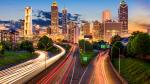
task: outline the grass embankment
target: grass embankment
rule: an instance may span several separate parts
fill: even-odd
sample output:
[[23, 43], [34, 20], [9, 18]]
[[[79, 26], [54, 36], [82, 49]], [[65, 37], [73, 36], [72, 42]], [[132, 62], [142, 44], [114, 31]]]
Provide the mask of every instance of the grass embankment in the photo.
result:
[[0, 67], [2, 67], [12, 64], [10, 65], [16, 64], [22, 62], [26, 60], [28, 60], [32, 58], [36, 57], [36, 54], [33, 54], [29, 52], [5, 52], [4, 54], [0, 59]]
[[[132, 58], [122, 58], [121, 61], [121, 68], [120, 66], [121, 70], [121, 74], [129, 83], [130, 84], [150, 84], [150, 62], [148, 62]], [[116, 68], [117, 70], [118, 68], [118, 59], [115, 59], [112, 61], [114, 65]]]
[[80, 60], [82, 65], [86, 65], [89, 64], [90, 61], [95, 57], [96, 57], [96, 54], [98, 54], [92, 51], [82, 52], [80, 50]]

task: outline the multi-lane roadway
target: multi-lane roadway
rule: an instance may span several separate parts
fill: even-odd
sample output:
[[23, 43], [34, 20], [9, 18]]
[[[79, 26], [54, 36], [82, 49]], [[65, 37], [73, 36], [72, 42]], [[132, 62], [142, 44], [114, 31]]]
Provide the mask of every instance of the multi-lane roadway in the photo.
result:
[[[65, 56], [66, 57], [62, 59], [64, 60], [59, 61], [59, 62], [56, 67], [54, 64], [55, 67], [51, 68], [53, 69], [48, 70], [46, 74], [44, 73], [35, 77], [35, 78], [32, 79], [34, 80], [30, 80], [27, 84], [33, 84], [31, 83], [42, 84], [78, 84], [84, 72], [85, 68], [84, 69], [80, 63], [79, 54], [80, 54], [79, 49], [80, 48], [76, 45], [72, 45], [72, 48], [71, 48], [69, 53]], [[44, 74], [46, 75], [43, 75]]]
[[31, 81], [27, 84], [37, 83], [35, 84], [126, 84], [120, 77], [118, 73], [116, 72], [115, 71], [109, 59], [108, 52], [109, 51], [100, 51], [100, 53], [96, 57], [87, 67], [83, 67], [80, 62], [79, 55], [80, 57], [79, 47], [76, 45], [72, 45], [72, 49], [71, 47], [70, 51], [63, 60], [62, 60], [54, 67], [50, 70], [48, 70], [46, 74], [35, 80], [34, 81], [30, 80]]
[[116, 71], [113, 67], [110, 61], [109, 56], [107, 51], [103, 52], [104, 51], [100, 52], [95, 60], [94, 60], [93, 64], [94, 66], [91, 77], [90, 76], [89, 84], [127, 84]]
[[20, 84], [25, 83], [25, 82], [33, 77], [38, 74], [46, 68], [53, 64], [55, 62], [59, 59], [64, 55], [66, 51], [60, 46], [55, 44], [53, 45], [61, 50], [61, 52], [60, 53], [50, 58], [48, 58], [48, 56], [46, 52], [42, 51], [37, 51], [35, 52], [39, 54], [38, 58], [34, 59], [31, 60], [26, 62], [13, 67], [7, 69], [2, 71], [0, 71], [0, 84]]
[[[71, 84], [127, 84], [119, 75], [113, 67], [111, 63], [108, 55], [108, 51], [100, 51], [100, 52], [92, 62], [86, 67], [84, 67], [81, 65], [79, 55], [80, 57], [79, 47], [76, 45], [70, 45], [72, 46], [69, 52], [63, 58], [61, 57], [65, 54], [65, 50], [59, 46], [58, 45], [54, 45], [61, 49], [62, 52], [59, 54], [50, 58], [47, 57], [47, 53], [42, 51], [36, 51], [37, 54], [38, 52], [40, 56], [36, 59], [32, 60], [6, 70], [0, 72], [0, 84], [6, 84], [10, 83], [19, 84], [25, 83], [30, 84]], [[44, 74], [38, 74], [41, 72], [45, 69], [49, 67], [51, 65], [50, 69], [47, 69], [45, 72], [44, 70]], [[46, 60], [45, 62], [45, 58], [46, 56]], [[46, 62], [46, 66], [45, 68], [45, 64]], [[28, 82], [25, 81], [30, 81]]]

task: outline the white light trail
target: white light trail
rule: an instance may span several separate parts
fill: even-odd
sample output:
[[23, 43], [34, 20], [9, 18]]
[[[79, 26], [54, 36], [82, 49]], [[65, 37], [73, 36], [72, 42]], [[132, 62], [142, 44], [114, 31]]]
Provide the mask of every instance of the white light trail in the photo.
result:
[[[37, 51], [35, 52], [39, 54], [39, 57], [35, 59], [33, 59], [24, 63], [18, 65], [2, 71], [0, 71], [0, 84], [20, 84], [24, 83], [32, 78], [44, 70], [45, 68], [45, 56], [48, 57], [46, 52], [41, 51]], [[60, 52], [59, 54], [52, 57], [46, 60], [46, 65], [47, 65], [46, 67], [48, 67], [54, 63], [62, 57], [66, 52], [61, 46], [55, 44], [53, 45], [61, 50], [61, 54]]]

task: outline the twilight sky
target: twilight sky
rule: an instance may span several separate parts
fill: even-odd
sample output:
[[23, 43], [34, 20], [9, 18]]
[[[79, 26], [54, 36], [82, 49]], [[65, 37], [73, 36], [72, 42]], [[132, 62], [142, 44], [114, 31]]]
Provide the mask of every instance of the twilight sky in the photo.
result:
[[[65, 5], [66, 7], [70, 13], [77, 13], [82, 15], [81, 19], [82, 18], [83, 19], [92, 21], [93, 20], [101, 20], [101, 14], [103, 10], [107, 9], [111, 10], [113, 17], [113, 19], [117, 19], [118, 9], [120, 0], [55, 0], [58, 2], [59, 8], [60, 13], [61, 11], [61, 10]], [[33, 10], [39, 10], [50, 11], [50, 7], [52, 3], [53, 0], [0, 0], [0, 20], [12, 20], [23, 19], [24, 17], [24, 8], [27, 6], [32, 6]], [[131, 30], [133, 26], [134, 27], [140, 27], [140, 29], [142, 29], [148, 26], [149, 26], [150, 22], [150, 10], [147, 9], [150, 9], [150, 0], [126, 0], [128, 4], [129, 8], [129, 19], [130, 23], [129, 24]]]

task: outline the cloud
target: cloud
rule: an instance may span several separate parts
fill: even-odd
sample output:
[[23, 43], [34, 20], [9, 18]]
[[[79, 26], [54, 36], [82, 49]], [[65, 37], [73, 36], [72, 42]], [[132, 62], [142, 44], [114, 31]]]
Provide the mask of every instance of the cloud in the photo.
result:
[[[37, 24], [41, 26], [49, 26], [51, 22], [51, 12], [40, 10], [34, 10], [33, 13], [34, 19], [33, 20], [33, 24]], [[78, 14], [74, 14], [68, 13], [67, 16], [68, 20], [75, 21], [77, 21], [79, 17], [78, 18], [79, 15]], [[62, 13], [59, 12], [59, 25], [62, 25]]]
[[41, 10], [33, 10], [33, 15], [35, 18], [46, 19], [46, 20], [50, 20], [51, 17], [50, 12], [45, 11]]

